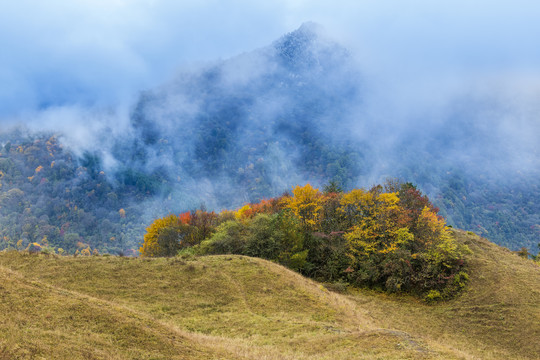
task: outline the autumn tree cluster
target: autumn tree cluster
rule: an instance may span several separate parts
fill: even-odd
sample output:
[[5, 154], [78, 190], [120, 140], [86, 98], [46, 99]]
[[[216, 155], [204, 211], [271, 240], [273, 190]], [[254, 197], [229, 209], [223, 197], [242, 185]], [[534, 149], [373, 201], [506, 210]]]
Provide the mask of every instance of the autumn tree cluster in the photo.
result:
[[144, 256], [173, 256], [179, 253], [212, 254], [240, 254], [264, 258], [277, 262], [318, 280], [329, 282], [342, 282], [358, 286], [367, 286], [393, 292], [413, 292], [432, 300], [452, 296], [464, 286], [467, 280], [464, 259], [467, 248], [455, 241], [443, 218], [437, 214], [438, 210], [413, 184], [389, 181], [384, 186], [378, 185], [369, 190], [357, 189], [344, 193], [334, 186], [329, 186], [322, 192], [308, 184], [295, 187], [291, 194], [246, 205], [235, 211], [223, 211], [219, 214], [199, 210], [157, 219], [148, 227], [140, 253]]
[[133, 245], [132, 240], [140, 237], [144, 231], [144, 223], [140, 218], [143, 210], [137, 201], [141, 201], [140, 191], [134, 186], [119, 186], [111, 181], [111, 176], [103, 171], [99, 157], [86, 153], [79, 157], [63, 147], [58, 137], [52, 134], [28, 134], [24, 132], [0, 133], [0, 249], [11, 249], [48, 252], [62, 254], [87, 254], [92, 252], [131, 255], [130, 249]]

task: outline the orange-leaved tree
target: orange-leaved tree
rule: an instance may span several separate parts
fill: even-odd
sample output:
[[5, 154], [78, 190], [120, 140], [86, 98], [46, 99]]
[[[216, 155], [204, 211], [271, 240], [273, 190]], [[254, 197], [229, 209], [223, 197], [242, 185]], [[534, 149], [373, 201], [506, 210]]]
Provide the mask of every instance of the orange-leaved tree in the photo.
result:
[[253, 218], [256, 214], [272, 214], [276, 213], [281, 209], [280, 202], [280, 198], [276, 198], [272, 199], [263, 199], [256, 203], [252, 203], [246, 204], [233, 213], [237, 220], [244, 220]]

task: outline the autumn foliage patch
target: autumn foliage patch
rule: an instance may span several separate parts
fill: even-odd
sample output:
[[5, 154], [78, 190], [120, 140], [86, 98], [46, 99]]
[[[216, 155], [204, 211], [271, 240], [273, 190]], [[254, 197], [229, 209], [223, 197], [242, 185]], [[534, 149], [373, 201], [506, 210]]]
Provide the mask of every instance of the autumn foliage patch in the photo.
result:
[[426, 196], [410, 183], [388, 182], [385, 186], [378, 185], [369, 190], [355, 189], [349, 192], [320, 191], [309, 184], [295, 187], [290, 194], [252, 204], [246, 204], [235, 211], [223, 211], [218, 214], [201, 210], [156, 219], [148, 228], [140, 251], [142, 256], [173, 256], [182, 251], [201, 255], [210, 254], [240, 254], [264, 258], [284, 265], [320, 281], [348, 283], [357, 286], [367, 286], [393, 292], [410, 292], [425, 296], [429, 294], [429, 299], [450, 297], [464, 287], [467, 279], [464, 256], [468, 249], [454, 240], [444, 220]]

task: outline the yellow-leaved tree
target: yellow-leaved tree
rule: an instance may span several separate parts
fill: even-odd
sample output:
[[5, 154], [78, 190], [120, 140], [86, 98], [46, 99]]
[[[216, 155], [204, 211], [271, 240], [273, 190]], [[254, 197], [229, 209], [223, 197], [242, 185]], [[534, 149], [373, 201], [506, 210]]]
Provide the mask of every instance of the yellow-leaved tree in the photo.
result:
[[[142, 256], [148, 257], [167, 256], [169, 251], [175, 249], [170, 249], [171, 245], [174, 247], [174, 243], [176, 243], [178, 239], [178, 231], [180, 226], [182, 225], [178, 217], [173, 214], [154, 220], [150, 226], [146, 228], [146, 233], [144, 236], [144, 242], [142, 246], [139, 250]], [[170, 246], [163, 246], [168, 242]]]
[[419, 239], [415, 243], [416, 247], [414, 251], [425, 252], [427, 259], [434, 263], [439, 263], [443, 266], [448, 268], [453, 266], [453, 262], [463, 256], [463, 253], [468, 253], [468, 247], [459, 245], [452, 237], [444, 219], [436, 214], [432, 209], [426, 206], [422, 211], [417, 222], [417, 230], [419, 234]]
[[236, 219], [238, 220], [242, 220], [246, 218], [251, 209], [250, 204], [246, 204], [237, 210], [234, 214]]
[[322, 195], [317, 188], [313, 188], [309, 183], [302, 187], [297, 185], [292, 191], [293, 196], [284, 198], [285, 208], [291, 210], [296, 217], [300, 220], [300, 222], [305, 229], [315, 230], [319, 225], [319, 221], [322, 209], [323, 202]]
[[413, 240], [414, 236], [404, 224], [402, 220], [402, 215], [399, 205], [399, 198], [397, 193], [379, 193], [375, 191], [366, 191], [359, 189], [344, 195], [342, 199], [340, 209], [345, 215], [352, 225], [349, 230], [344, 236], [347, 241], [351, 252], [356, 256], [368, 256], [372, 254], [387, 254], [396, 251], [400, 246]]
[[363, 189], [354, 189], [348, 193], [347, 193], [342, 196], [338, 210], [344, 217], [346, 225], [350, 227], [359, 222], [363, 218], [370, 215], [375, 202], [375, 197], [372, 192], [368, 192]]

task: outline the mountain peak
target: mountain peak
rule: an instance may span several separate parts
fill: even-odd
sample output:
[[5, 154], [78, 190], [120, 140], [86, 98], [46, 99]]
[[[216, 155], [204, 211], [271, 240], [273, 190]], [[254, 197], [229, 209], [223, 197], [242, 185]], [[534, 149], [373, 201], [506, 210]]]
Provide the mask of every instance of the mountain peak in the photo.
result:
[[304, 34], [310, 34], [314, 36], [318, 36], [320, 34], [324, 31], [324, 27], [320, 24], [319, 24], [315, 22], [309, 21], [301, 24], [301, 26], [296, 30], [292, 33], [296, 32]]
[[286, 34], [280, 38], [277, 42], [278, 45], [284, 45], [286, 44], [290, 46], [305, 46], [314, 43], [318, 39], [320, 35], [323, 31], [322, 25], [312, 22], [305, 22], [297, 29], [291, 32]]
[[324, 52], [330, 47], [336, 47], [336, 43], [325, 41], [323, 36], [324, 32], [323, 26], [313, 22], [304, 22], [298, 29], [286, 34], [276, 41], [273, 46], [282, 62], [285, 66], [292, 70], [307, 69], [311, 71], [320, 63], [319, 59]]

